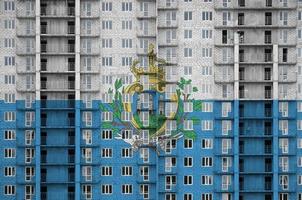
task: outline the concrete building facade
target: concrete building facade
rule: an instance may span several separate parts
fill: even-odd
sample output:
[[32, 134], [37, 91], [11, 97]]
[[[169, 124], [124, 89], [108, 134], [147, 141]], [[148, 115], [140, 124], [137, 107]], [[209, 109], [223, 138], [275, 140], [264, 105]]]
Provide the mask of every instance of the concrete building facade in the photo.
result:
[[0, 175], [0, 199], [51, 200], [115, 200], [120, 199], [135, 200], [302, 200], [302, 0], [64, 0], [1, 0], [0, 5], [0, 110]]

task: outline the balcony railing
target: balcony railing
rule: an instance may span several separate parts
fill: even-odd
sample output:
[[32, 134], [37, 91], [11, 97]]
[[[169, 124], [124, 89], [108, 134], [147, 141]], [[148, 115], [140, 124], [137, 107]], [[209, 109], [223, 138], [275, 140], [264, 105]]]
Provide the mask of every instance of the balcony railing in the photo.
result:
[[48, 90], [74, 90], [75, 88], [75, 81], [62, 82], [62, 81], [55, 82], [41, 81], [41, 89]]
[[53, 12], [55, 11], [51, 9], [46, 7], [42, 6], [40, 12], [42, 17], [45, 16], [59, 17], [70, 16], [75, 16], [75, 9], [74, 7], [70, 7], [66, 8], [66, 10], [62, 12]]
[[74, 53], [75, 51], [75, 44], [62, 45], [56, 46], [52, 46], [45, 44], [41, 44], [41, 53], [58, 53], [56, 54], [65, 53]]

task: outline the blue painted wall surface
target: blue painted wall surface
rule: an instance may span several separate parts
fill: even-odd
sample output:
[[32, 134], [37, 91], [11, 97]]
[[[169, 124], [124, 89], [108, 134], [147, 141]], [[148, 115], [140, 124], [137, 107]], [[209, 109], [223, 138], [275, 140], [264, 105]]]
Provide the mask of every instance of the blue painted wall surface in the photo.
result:
[[[122, 198], [126, 200], [143, 198], [139, 192], [140, 184], [146, 183], [150, 185], [150, 199], [164, 199], [166, 193], [177, 193], [177, 199], [182, 199], [185, 193], [192, 193], [195, 199], [200, 199], [202, 193], [213, 193], [214, 199], [222, 199], [221, 195], [226, 192], [231, 193], [234, 200], [239, 200], [236, 196], [243, 196], [243, 200], [264, 200], [264, 195], [283, 192], [289, 194], [289, 200], [295, 200], [302, 187], [297, 185], [297, 174], [302, 174], [302, 169], [297, 166], [298, 157], [302, 156], [302, 151], [297, 148], [297, 139], [302, 132], [297, 129], [297, 120], [302, 120], [302, 113], [297, 111], [297, 101], [288, 101], [289, 111], [288, 117], [282, 117], [278, 107], [278, 102], [268, 101], [242, 101], [238, 102], [239, 109], [237, 114], [234, 110], [236, 103], [232, 101], [232, 110], [227, 117], [221, 117], [222, 109], [220, 101], [213, 101], [213, 112], [207, 113], [199, 111], [192, 112], [187, 116], [199, 119], [193, 123], [197, 136], [193, 143], [193, 149], [184, 149], [184, 137], [178, 140], [175, 149], [168, 155], [162, 151], [156, 152], [150, 148], [150, 162], [145, 165], [139, 156], [139, 152], [135, 151], [132, 158], [122, 158], [121, 153], [122, 148], [131, 148], [130, 144], [118, 139], [106, 140], [101, 139], [102, 124], [101, 113], [99, 107], [100, 101], [93, 101], [93, 108], [85, 108], [84, 104], [79, 102], [78, 113], [74, 118], [79, 118], [80, 124], [68, 122], [68, 113], [76, 113], [76, 108], [68, 108], [68, 102], [56, 101], [48, 101], [48, 108], [35, 109], [35, 104], [30, 108], [25, 108], [24, 102], [18, 101], [14, 104], [7, 104], [0, 100], [0, 155], [1, 153], [0, 171], [2, 175], [0, 179], [0, 199], [7, 200], [24, 198], [24, 185], [48, 186], [48, 199], [68, 200], [68, 186], [75, 186], [75, 180], [70, 181], [68, 175], [68, 169], [77, 167], [75, 163], [68, 163], [68, 150], [73, 150], [78, 153], [74, 156], [81, 159], [77, 169], [78, 182], [76, 194], [78, 200], [83, 198], [80, 185], [87, 184], [92, 185], [93, 189], [92, 199], [112, 200]], [[47, 170], [46, 182], [36, 183], [40, 178], [34, 176], [31, 182], [26, 182], [24, 176], [25, 166], [37, 166]], [[35, 116], [36, 121], [29, 127], [25, 127], [25, 112], [47, 113], [47, 126], [41, 125], [41, 131], [37, 125], [41, 119], [39, 114]], [[47, 149], [47, 163], [41, 163], [41, 157], [37, 152], [31, 163], [25, 164], [24, 159], [25, 148], [34, 148], [39, 152]], [[86, 165], [93, 166], [92, 181], [87, 183], [81, 175], [82, 167]], [[169, 191], [165, 191], [165, 175], [176, 175], [177, 184]], [[289, 138], [289, 154], [282, 154], [278, 144], [278, 138]], [[165, 157], [177, 157], [177, 163], [171, 172], [165, 172]], [[233, 163], [228, 172], [222, 172], [221, 165], [221, 157], [232, 157]], [[146, 165], [150, 167], [150, 180], [145, 183], [140, 175], [139, 166]], [[289, 157], [289, 171], [282, 173], [279, 164], [279, 157], [283, 155]], [[278, 178], [281, 174], [289, 174], [289, 189], [284, 191], [280, 186]], [[288, 135], [282, 135], [277, 123], [281, 119], [289, 120], [289, 130]], [[7, 196], [3, 194], [4, 186], [8, 184], [17, 185], [17, 191], [16, 196]], [[227, 138], [232, 139], [232, 148], [228, 154], [223, 154], [221, 150], [222, 140]], [[81, 134], [84, 129], [93, 130], [92, 145], [86, 145]], [[24, 130], [35, 130], [35, 138], [30, 146], [25, 145]], [[92, 163], [85, 163], [80, 151], [84, 148], [92, 148]], [[201, 131], [201, 120], [214, 120], [214, 131]], [[232, 129], [227, 136], [222, 136], [222, 120], [232, 120]], [[221, 189], [222, 175], [232, 175], [231, 186], [225, 191]], [[4, 159], [4, 148], [16, 148], [16, 159]], [[16, 177], [4, 177], [4, 166], [16, 166]], [[4, 140], [4, 130], [16, 129], [17, 140]], [[201, 149], [201, 141], [206, 138], [214, 139], [214, 149]], [[16, 122], [4, 122], [4, 114], [7, 110], [16, 112]], [[113, 195], [105, 195], [101, 193], [101, 184], [113, 184]], [[201, 175], [213, 175], [213, 185], [201, 186]], [[133, 193], [128, 195], [122, 195], [121, 190], [122, 184], [133, 184]], [[213, 167], [201, 167], [201, 159], [206, 156], [213, 157]], [[101, 158], [101, 148], [113, 148], [113, 158]], [[113, 166], [113, 176], [101, 176], [101, 166]], [[133, 176], [121, 176], [121, 166], [133, 166]], [[92, 112], [92, 126], [87, 126], [83, 121], [83, 112]], [[68, 135], [69, 131], [80, 132], [75, 136], [77, 141], [73, 144], [68, 144]], [[264, 135], [264, 122], [272, 122], [272, 130], [270, 135]], [[47, 132], [46, 146], [36, 141], [40, 133]], [[193, 175], [193, 185], [183, 185], [184, 175]], [[184, 157], [193, 157], [193, 167], [187, 167], [183, 165]], [[268, 158], [272, 159], [272, 171], [265, 171], [265, 160]], [[265, 190], [265, 176], [273, 177], [270, 189]], [[265, 103], [272, 103], [271, 116], [265, 115]], [[266, 152], [264, 143], [268, 140], [272, 141], [271, 152]], [[244, 160], [243, 171], [234, 162], [237, 155], [238, 161]], [[243, 188], [233, 184], [238, 182], [244, 177]], [[233, 136], [237, 137], [238, 143], [244, 143], [244, 147], [240, 149]], [[239, 123], [244, 123], [244, 127], [239, 128]], [[40, 176], [40, 171], [35, 171], [36, 175]], [[39, 190], [35, 188], [35, 194], [39, 194]], [[278, 194], [274, 196], [274, 200], [278, 200]], [[242, 113], [242, 104], [245, 109]], [[40, 200], [39, 196], [33, 197]]]

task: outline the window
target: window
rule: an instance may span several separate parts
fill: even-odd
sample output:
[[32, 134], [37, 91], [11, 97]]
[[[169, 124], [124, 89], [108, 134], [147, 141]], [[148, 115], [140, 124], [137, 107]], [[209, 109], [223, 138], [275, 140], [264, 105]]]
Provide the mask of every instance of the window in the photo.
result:
[[297, 165], [298, 167], [302, 167], [302, 157], [298, 157], [297, 161]]
[[92, 126], [92, 112], [83, 112], [83, 121], [86, 127], [87, 126]]
[[145, 184], [141, 184], [140, 187], [140, 194], [144, 196], [143, 197], [144, 199], [148, 199], [149, 197], [149, 185]]
[[228, 115], [231, 111], [232, 107], [231, 108], [232, 104], [229, 102], [223, 102], [222, 105], [222, 117], [228, 117]]
[[4, 83], [6, 84], [10, 84], [11, 85], [15, 84], [15, 75], [5, 75], [4, 78]]
[[7, 177], [12, 177], [16, 175], [16, 171], [15, 167], [8, 166], [10, 167], [4, 167], [4, 176]]
[[25, 112], [25, 126], [29, 127], [32, 126], [33, 123], [35, 119], [35, 112]]
[[201, 184], [204, 185], [212, 185], [213, 183], [213, 177], [208, 175], [202, 175], [201, 178]]
[[103, 140], [111, 140], [113, 138], [112, 135], [112, 130], [106, 129], [108, 130], [102, 130], [101, 137]]
[[15, 130], [5, 130], [4, 133], [4, 139], [7, 140], [15, 140], [16, 138], [16, 134]]
[[280, 11], [280, 20], [283, 26], [284, 24], [285, 26], [288, 25], [288, 12], [286, 11]]
[[4, 65], [7, 66], [14, 66], [15, 64], [15, 57], [13, 56], [5, 56], [4, 59]]
[[102, 11], [107, 12], [112, 11], [112, 2], [102, 2]]
[[140, 176], [142, 176], [144, 181], [148, 181], [149, 179], [149, 166], [140, 166]]
[[34, 186], [32, 185], [25, 185], [25, 200], [31, 200], [33, 198], [34, 192]]
[[132, 185], [130, 184], [123, 184], [122, 187], [122, 194], [132, 194]]
[[7, 29], [15, 29], [15, 20], [13, 19], [6, 19], [8, 20], [4, 20], [4, 28]]
[[32, 181], [32, 179], [35, 174], [35, 168], [33, 167], [25, 167], [25, 181]]
[[148, 163], [149, 161], [149, 148], [141, 148], [140, 151], [140, 158], [142, 158], [144, 163]]
[[266, 12], [265, 15], [265, 25], [272, 25], [272, 13], [270, 12]]
[[83, 185], [82, 188], [82, 194], [83, 194], [85, 199], [92, 199], [92, 186], [90, 185]]
[[223, 17], [222, 21], [222, 25], [225, 26], [229, 25], [229, 24], [231, 20], [231, 12], [222, 12], [222, 19]]
[[184, 139], [184, 148], [188, 149], [192, 149], [193, 147], [193, 140], [191, 139]]
[[193, 120], [184, 120], [184, 130], [193, 130]]
[[289, 178], [289, 176], [287, 175], [280, 175], [279, 178], [279, 183], [283, 190], [288, 190]]
[[188, 76], [192, 75], [192, 66], [184, 66], [184, 75], [188, 75]]
[[228, 172], [229, 169], [232, 165], [232, 160], [231, 159], [233, 158], [229, 157], [222, 157], [222, 163], [221, 164], [222, 168], [222, 172]]
[[187, 175], [185, 176], [184, 177], [184, 185], [192, 185], [193, 183], [193, 176], [191, 175]]
[[84, 177], [85, 181], [92, 181], [92, 167], [90, 166], [83, 166], [82, 169], [82, 176]]
[[174, 187], [176, 184], [176, 176], [172, 175], [166, 175], [165, 178], [165, 189], [167, 190], [171, 190], [173, 186]]
[[192, 11], [185, 11], [184, 14], [184, 19], [185, 21], [189, 21], [192, 20]]
[[101, 157], [104, 158], [112, 158], [113, 150], [110, 148], [102, 148], [101, 151]]
[[132, 11], [132, 2], [122, 2], [122, 11]]
[[102, 57], [102, 66], [104, 66], [108, 67], [112, 66], [112, 65], [113, 60], [112, 57]]
[[132, 176], [133, 174], [133, 170], [131, 166], [122, 166], [121, 171], [121, 175], [124, 176]]
[[4, 11], [14, 11], [15, 9], [15, 2], [13, 1], [4, 1]]
[[[212, 194], [210, 193], [203, 193], [201, 196], [201, 200], [213, 200]], [[225, 200], [224, 198], [223, 200]]]
[[4, 47], [7, 48], [14, 48], [15, 46], [15, 39], [11, 38], [5, 38], [4, 41]]
[[102, 194], [106, 194], [107, 195], [112, 194], [113, 187], [111, 186], [113, 185], [106, 184], [102, 184], [101, 188], [102, 192]]
[[132, 139], [132, 130], [122, 130], [121, 133], [122, 139]]
[[91, 163], [92, 161], [92, 148], [83, 148], [82, 151], [82, 158], [86, 159], [85, 160], [85, 163]]
[[206, 29], [202, 29], [201, 33], [202, 31], [201, 35], [202, 39], [212, 39], [212, 30]]
[[132, 39], [122, 39], [122, 48], [132, 48]]
[[279, 167], [281, 168], [282, 172], [287, 172], [289, 168], [289, 158], [287, 157], [279, 157]]
[[208, 58], [212, 57], [212, 48], [202, 48], [202, 57], [204, 58]]
[[211, 102], [202, 102], [201, 107], [201, 111], [204, 112], [213, 112], [213, 103]]
[[232, 129], [232, 121], [230, 120], [222, 120], [222, 135], [228, 135], [229, 133]]
[[16, 156], [16, 149], [14, 148], [5, 148], [4, 151], [4, 158], [15, 158]]
[[5, 93], [4, 96], [4, 102], [7, 103], [15, 103], [15, 94], [13, 93]]
[[298, 149], [302, 149], [302, 139], [300, 138], [298, 139], [297, 140], [297, 147]]
[[210, 66], [202, 66], [201, 69], [201, 75], [206, 76], [212, 75], [212, 67]]
[[102, 96], [102, 102], [105, 103], [112, 103], [113, 99], [113, 93], [103, 93]]
[[238, 0], [238, 5], [241, 7], [245, 7], [245, 0]]
[[201, 166], [204, 167], [212, 167], [213, 165], [213, 158], [211, 157], [202, 157], [201, 162]]
[[102, 39], [102, 48], [112, 48], [112, 38], [108, 38], [110, 39]]
[[287, 135], [288, 133], [288, 120], [279, 120], [279, 130], [281, 131], [282, 135]]
[[132, 113], [130, 112], [122, 111], [121, 116], [121, 120], [127, 122], [131, 121], [132, 119]]
[[132, 21], [130, 20], [123, 20], [122, 23], [122, 30], [132, 30]]
[[227, 30], [222, 30], [222, 44], [227, 44], [228, 41]]
[[280, 148], [282, 153], [284, 154], [288, 153], [289, 142], [287, 138], [281, 138], [283, 139], [279, 139], [279, 148]]
[[15, 195], [16, 190], [16, 186], [12, 185], [5, 185], [4, 188], [4, 194], [7, 195]]
[[202, 14], [202, 20], [204, 21], [208, 20], [206, 21], [212, 21], [212, 12], [207, 11], [203, 11]]
[[122, 57], [122, 66], [131, 66], [132, 64], [132, 57]]
[[107, 21], [102, 21], [102, 29], [105, 30], [111, 30], [112, 28], [112, 21], [110, 20], [105, 20]]
[[189, 58], [187, 57], [192, 57], [192, 48], [184, 48], [184, 57]]
[[230, 139], [222, 139], [222, 153], [225, 154], [229, 153], [229, 151], [232, 147], [232, 140]]
[[[187, 193], [185, 194], [184, 195], [183, 200], [193, 200], [193, 194]], [[176, 199], [176, 198], [175, 197], [175, 199]]]
[[11, 121], [15, 121], [16, 119], [16, 113], [12, 111], [7, 111], [9, 112], [4, 112], [4, 121], [11, 122]]
[[212, 149], [213, 147], [213, 140], [211, 139], [202, 139], [201, 144], [202, 149]]
[[102, 166], [101, 169], [101, 175], [104, 176], [112, 176], [112, 167], [110, 166]]
[[83, 140], [84, 140], [86, 145], [91, 145], [92, 143], [92, 131], [90, 130], [83, 130], [82, 134], [83, 136]]
[[113, 113], [109, 111], [105, 111], [107, 112], [102, 112], [102, 121], [105, 121], [109, 122], [113, 120]]
[[213, 130], [213, 121], [211, 120], [202, 120], [201, 122], [202, 130], [205, 131]]
[[244, 25], [245, 21], [245, 17], [244, 13], [238, 13], [238, 25]]
[[176, 158], [174, 157], [165, 157], [165, 172], [170, 172], [172, 171], [172, 167], [176, 167]]
[[189, 29], [185, 30], [184, 31], [184, 39], [192, 39], [192, 30], [187, 30]]
[[184, 102], [184, 112], [193, 112], [193, 102]]
[[298, 112], [302, 112], [302, 102], [297, 102], [297, 110]]
[[222, 190], [228, 190], [230, 185], [231, 185], [231, 176], [229, 175], [223, 175], [222, 178], [222, 188], [221, 186]]
[[123, 148], [121, 151], [121, 157], [124, 158], [132, 158], [133, 154], [133, 152], [131, 148]]
[[35, 154], [35, 149], [33, 148], [25, 148], [25, 163], [31, 163], [33, 158], [34, 158]]
[[91, 16], [91, 2], [83, 2], [83, 11], [85, 16]]

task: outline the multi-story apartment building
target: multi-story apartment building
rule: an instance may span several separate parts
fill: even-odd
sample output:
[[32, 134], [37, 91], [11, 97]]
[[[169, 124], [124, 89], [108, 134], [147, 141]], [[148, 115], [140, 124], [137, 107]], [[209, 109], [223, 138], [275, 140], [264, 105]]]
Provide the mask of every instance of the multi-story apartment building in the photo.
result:
[[65, 0], [0, 0], [0, 7], [0, 159], [0, 200], [89, 200], [144, 200], [302, 200], [302, 0]]

